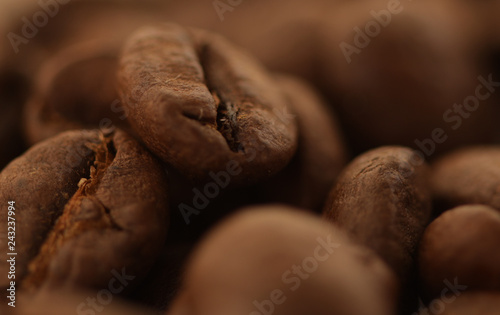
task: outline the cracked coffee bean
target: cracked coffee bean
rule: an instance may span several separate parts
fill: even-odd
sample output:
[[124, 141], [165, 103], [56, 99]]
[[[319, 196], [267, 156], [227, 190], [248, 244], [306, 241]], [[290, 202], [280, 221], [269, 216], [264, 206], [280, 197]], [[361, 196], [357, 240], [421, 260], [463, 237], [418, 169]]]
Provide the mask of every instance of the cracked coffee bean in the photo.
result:
[[318, 218], [293, 208], [277, 205], [247, 208], [224, 222], [207, 235], [195, 251], [188, 264], [182, 289], [167, 314], [171, 315], [192, 314], [257, 314], [266, 313], [296, 315], [314, 314], [321, 315], [335, 314], [380, 315], [394, 314], [396, 291], [396, 277], [385, 263], [370, 250], [353, 244], [343, 232]]
[[490, 207], [482, 205], [465, 205], [446, 211], [429, 225], [424, 234], [419, 248], [419, 271], [422, 288], [429, 299], [439, 297], [442, 291], [446, 286], [443, 281], [457, 282], [462, 286], [467, 286], [467, 291], [500, 291], [500, 252], [498, 248], [500, 237], [500, 212]]
[[500, 166], [498, 162], [500, 159], [500, 147], [492, 146], [480, 146], [476, 147], [470, 147], [461, 149], [444, 156], [433, 164], [433, 170], [431, 180], [431, 184], [434, 196], [442, 210], [448, 209], [455, 206], [467, 204], [484, 204], [500, 210]]
[[282, 116], [290, 111], [283, 95], [274, 81], [254, 59], [218, 36], [201, 30], [184, 28], [171, 24], [145, 28], [134, 34], [125, 46], [120, 63], [119, 80], [122, 102], [129, 111], [129, 121], [144, 142], [154, 153], [189, 177], [195, 179], [207, 179], [210, 172], [225, 171], [232, 175], [235, 181], [244, 179], [246, 183], [270, 176], [286, 166], [295, 152], [297, 144], [297, 128], [295, 120], [284, 120]]
[[[16, 281], [22, 291], [35, 292], [41, 288], [106, 287], [114, 270], [136, 278], [135, 283], [148, 271], [165, 240], [167, 221], [166, 181], [160, 162], [153, 157], [136, 141], [122, 131], [107, 135], [94, 131], [70, 131], [40, 143], [10, 164], [0, 175], [0, 202], [5, 205], [9, 201], [15, 201], [16, 237]], [[7, 240], [7, 212], [3, 210], [0, 214], [0, 232], [3, 239]], [[0, 263], [0, 273], [6, 274], [10, 266], [3, 259]], [[8, 242], [0, 242], [0, 251], [7, 252]], [[0, 287], [6, 288], [9, 280], [5, 277], [0, 280]]]

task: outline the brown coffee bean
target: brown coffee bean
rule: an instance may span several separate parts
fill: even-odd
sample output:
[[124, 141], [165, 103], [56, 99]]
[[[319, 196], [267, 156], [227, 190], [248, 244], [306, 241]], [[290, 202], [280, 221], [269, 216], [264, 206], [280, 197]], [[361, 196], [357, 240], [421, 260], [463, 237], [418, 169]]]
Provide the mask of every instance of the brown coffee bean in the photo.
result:
[[352, 244], [343, 232], [315, 217], [288, 207], [280, 206], [264, 206], [255, 208], [248, 208], [223, 223], [206, 237], [193, 255], [187, 268], [183, 289], [167, 314], [244, 314], [265, 313], [282, 314], [394, 314], [396, 281], [393, 272], [370, 250]]
[[236, 179], [251, 181], [270, 176], [283, 168], [293, 156], [297, 145], [297, 129], [295, 120], [284, 121], [282, 115], [289, 112], [289, 108], [279, 88], [254, 59], [216, 35], [199, 30], [188, 30], [172, 24], [144, 28], [129, 39], [122, 56], [120, 64], [119, 80], [122, 102], [129, 111], [129, 121], [145, 143], [153, 152], [191, 178], [204, 179], [209, 176], [209, 172], [226, 171]]
[[500, 214], [497, 210], [481, 205], [468, 205], [455, 208], [444, 213], [431, 223], [424, 233], [419, 250], [419, 269], [422, 287], [425, 293], [430, 298], [438, 297], [442, 290], [446, 287], [443, 281], [457, 282], [461, 285], [467, 286], [467, 290], [500, 290], [500, 253], [498, 249], [500, 237]]
[[[33, 291], [43, 286], [47, 288], [60, 288], [80, 286], [97, 287], [106, 286], [112, 276], [111, 271], [122, 272], [140, 279], [150, 267], [165, 239], [167, 220], [166, 183], [160, 163], [131, 137], [121, 131], [105, 136], [97, 131], [70, 131], [45, 141], [33, 147], [0, 173], [0, 204], [7, 206], [9, 201], [15, 201], [16, 237], [16, 281], [22, 289]], [[2, 241], [0, 247], [1, 252], [8, 252], [7, 233], [7, 211], [0, 211]], [[0, 272], [6, 275], [10, 267], [4, 259], [0, 264]], [[5, 276], [0, 283], [0, 287], [5, 288], [9, 282]]]
[[335, 116], [328, 106], [315, 90], [306, 83], [291, 76], [278, 76], [278, 82], [286, 95], [292, 110], [288, 115], [296, 117], [299, 130], [298, 148], [296, 154], [288, 166], [267, 182], [257, 184], [261, 189], [266, 202], [284, 202], [301, 208], [321, 210], [328, 193], [347, 160], [347, 154], [342, 135]]
[[438, 300], [431, 302], [429, 308], [432, 312], [432, 306], [435, 304], [434, 309], [443, 311], [439, 314], [446, 315], [497, 315], [500, 307], [500, 293], [496, 292], [467, 292], [454, 297], [444, 297]]
[[348, 165], [341, 174], [328, 199], [324, 211], [324, 217], [347, 231], [353, 240], [374, 250], [397, 273], [402, 289], [399, 302], [399, 311], [403, 313], [411, 312], [417, 306], [417, 292], [416, 288], [417, 280], [415, 273], [417, 247], [424, 229], [430, 219], [431, 211], [431, 198], [427, 183], [428, 170], [426, 165], [418, 153], [410, 149], [402, 147], [383, 147], [366, 152], [357, 158]]
[[97, 128], [112, 130], [118, 124], [123, 125], [126, 118], [124, 111], [121, 107], [116, 90], [116, 76], [118, 57], [121, 41], [115, 42], [106, 39], [106, 41], [99, 40], [75, 45], [62, 50], [44, 63], [38, 75], [35, 95], [27, 103], [24, 116], [27, 137], [32, 144], [36, 143], [64, 131], [72, 129]]
[[349, 142], [356, 153], [383, 145], [403, 145], [418, 149], [429, 156], [452, 149], [465, 144], [493, 142], [496, 133], [495, 120], [497, 109], [494, 100], [484, 86], [479, 91], [481, 100], [475, 98], [478, 94], [476, 87], [482, 84], [478, 77], [487, 78], [491, 70], [483, 74], [474, 56], [474, 44], [478, 35], [471, 13], [454, 1], [425, 1], [406, 3], [379, 1], [344, 1], [324, 19], [321, 55], [323, 91], [329, 95], [342, 123]]
[[404, 283], [410, 278], [418, 243], [425, 227], [430, 219], [431, 209], [431, 200], [427, 182], [428, 169], [425, 163], [415, 151], [402, 147], [382, 147], [368, 152], [358, 157], [344, 169], [331, 193], [324, 210], [324, 217], [328, 220], [347, 230], [349, 235], [356, 241], [374, 250], [394, 269]]
[[[29, 43], [16, 46], [19, 52], [12, 55], [9, 61], [15, 65], [15, 69], [33, 81], [34, 90], [24, 112], [24, 130], [31, 145], [66, 130], [89, 128], [111, 129], [115, 127], [126, 128], [125, 122], [126, 114], [120, 106], [115, 84], [118, 54], [127, 36], [137, 28], [143, 25], [158, 21], [163, 14], [157, 9], [160, 5], [152, 2], [139, 4], [126, 0], [121, 2], [118, 7], [114, 1], [72, 1], [64, 5], [55, 4], [63, 14], [56, 14], [45, 27], [38, 29], [37, 35], [30, 39]], [[32, 10], [39, 12], [41, 8], [37, 5], [25, 12], [26, 16], [34, 16]], [[10, 28], [13, 33], [20, 34], [21, 26], [15, 25]]]
[[458, 150], [443, 157], [432, 165], [433, 167], [431, 182], [434, 196], [445, 209], [456, 206], [466, 204], [484, 204], [500, 210], [500, 165], [497, 163], [500, 158], [500, 147], [492, 146], [482, 146], [477, 147], [470, 147]]

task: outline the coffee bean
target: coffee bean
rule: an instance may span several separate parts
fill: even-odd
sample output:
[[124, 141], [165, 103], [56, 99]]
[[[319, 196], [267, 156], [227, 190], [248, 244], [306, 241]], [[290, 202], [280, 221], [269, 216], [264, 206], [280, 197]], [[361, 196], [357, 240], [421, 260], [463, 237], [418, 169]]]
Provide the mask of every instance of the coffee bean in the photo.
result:
[[98, 128], [112, 130], [117, 124], [124, 125], [125, 113], [120, 104], [116, 90], [115, 78], [118, 59], [118, 52], [121, 46], [120, 42], [111, 42], [107, 38], [106, 41], [97, 41], [75, 45], [61, 51], [45, 62], [38, 75], [35, 95], [27, 102], [24, 118], [28, 140], [33, 144], [67, 130], [88, 128]]
[[234, 47], [219, 36], [199, 30], [190, 30], [171, 24], [143, 29], [130, 38], [124, 49], [120, 64], [119, 78], [122, 102], [129, 111], [129, 121], [146, 145], [156, 154], [186, 175], [195, 179], [208, 178], [208, 172], [225, 171], [231, 174], [236, 182], [238, 178], [248, 182], [267, 177], [283, 168], [293, 156], [297, 145], [297, 129], [295, 119], [285, 120], [282, 113], [290, 113], [289, 107], [275, 82], [255, 60], [244, 52]]
[[265, 206], [245, 209], [223, 223], [207, 236], [195, 251], [187, 268], [183, 288], [168, 314], [255, 314], [260, 313], [289, 314], [394, 314], [395, 276], [383, 262], [368, 249], [353, 244], [343, 232], [313, 216], [301, 212], [296, 209], [282, 206]]
[[425, 163], [415, 151], [402, 147], [382, 147], [368, 152], [358, 157], [346, 167], [332, 190], [324, 211], [324, 217], [328, 220], [347, 230], [349, 235], [358, 242], [371, 248], [381, 256], [396, 272], [404, 280], [408, 278], [414, 263], [414, 258], [420, 238], [426, 225], [430, 219], [431, 207], [430, 193], [427, 184], [428, 169]]
[[429, 298], [438, 297], [445, 287], [444, 281], [456, 281], [461, 285], [467, 286], [467, 290], [500, 290], [500, 254], [498, 250], [498, 241], [500, 237], [500, 213], [496, 210], [484, 205], [464, 205], [445, 212], [429, 225], [422, 239], [419, 251], [419, 271], [423, 290]]
[[[21, 279], [26, 275], [29, 262], [35, 257], [53, 223], [62, 212], [64, 206], [77, 189], [77, 184], [80, 179], [88, 176], [91, 159], [91, 151], [85, 145], [93, 136], [97, 139], [97, 134], [89, 133], [79, 133], [63, 136], [48, 141], [42, 145], [33, 148], [24, 155], [11, 163], [1, 174], [1, 200], [4, 204], [10, 201], [16, 201], [18, 209], [25, 209], [17, 213], [16, 249], [19, 256], [16, 266], [16, 275]], [[6, 234], [7, 224], [7, 213], [1, 212], [2, 234]], [[2, 261], [1, 271], [8, 270], [8, 266]], [[2, 280], [1, 287], [5, 287], [8, 282], [6, 278]], [[1, 245], [4, 252], [8, 245], [4, 241]]]
[[[167, 222], [166, 182], [159, 162], [134, 140], [122, 131], [118, 131], [114, 134], [104, 135], [96, 131], [70, 131], [42, 142], [11, 163], [0, 175], [0, 202], [6, 205], [8, 201], [16, 201], [16, 279], [24, 290], [33, 291], [40, 288], [85, 287], [98, 287], [107, 284], [113, 270], [120, 271], [137, 278], [137, 282], [148, 271], [164, 241]], [[0, 217], [2, 238], [7, 240], [7, 211], [1, 211]], [[6, 275], [9, 267], [5, 260], [0, 263], [0, 271]], [[9, 282], [6, 277], [1, 280], [0, 286], [5, 288]], [[7, 242], [1, 242], [0, 247], [3, 252], [7, 252]]]
[[325, 219], [336, 224], [347, 231], [353, 240], [374, 250], [397, 274], [402, 287], [399, 304], [401, 313], [411, 311], [417, 304], [416, 280], [415, 272], [417, 247], [424, 229], [430, 219], [431, 211], [431, 198], [427, 183], [428, 176], [426, 164], [418, 153], [410, 149], [402, 147], [382, 147], [367, 152], [353, 160], [343, 171], [331, 192], [324, 209], [324, 215]]
[[434, 163], [431, 181], [433, 193], [443, 209], [448, 209], [455, 206], [475, 203], [487, 205], [500, 210], [500, 165], [497, 163], [500, 158], [500, 147], [490, 146], [480, 146], [476, 147], [469, 147], [458, 150], [443, 157]]
[[421, 151], [429, 157], [466, 144], [493, 142], [496, 128], [494, 117], [498, 115], [494, 100], [484, 88], [479, 89], [481, 101], [477, 97], [478, 76], [487, 76], [492, 71], [482, 72], [472, 52], [477, 34], [471, 24], [472, 14], [454, 1], [430, 1], [405, 3], [394, 1], [347, 1], [342, 3], [324, 19], [322, 48], [318, 50], [321, 55], [323, 91], [328, 94], [339, 115], [347, 138], [355, 153], [383, 145], [404, 145]]

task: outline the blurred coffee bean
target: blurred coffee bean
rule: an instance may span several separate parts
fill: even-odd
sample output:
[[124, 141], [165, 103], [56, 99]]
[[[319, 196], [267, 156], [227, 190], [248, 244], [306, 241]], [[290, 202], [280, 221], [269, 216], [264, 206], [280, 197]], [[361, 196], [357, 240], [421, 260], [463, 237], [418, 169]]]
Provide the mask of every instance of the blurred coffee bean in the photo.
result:
[[334, 226], [327, 224], [316, 217], [299, 212], [295, 209], [281, 206], [264, 206], [255, 208], [248, 208], [223, 223], [207, 236], [195, 251], [188, 265], [182, 289], [167, 314], [248, 314], [263, 311], [275, 314], [359, 314], [394, 314], [396, 288], [394, 275], [384, 263], [368, 249], [352, 244], [346, 235]]
[[[322, 75], [323, 91], [329, 94], [338, 113], [348, 138], [356, 153], [381, 145], [396, 144], [408, 146], [420, 150], [426, 157], [432, 157], [436, 154], [464, 144], [489, 142], [494, 139], [496, 110], [491, 96], [496, 88], [495, 83], [488, 83], [491, 79], [489, 72], [483, 73], [473, 55], [475, 38], [478, 34], [472, 16], [462, 6], [448, 2], [423, 1], [417, 2], [360, 1], [343, 3], [324, 20], [321, 62], [324, 66]], [[496, 83], [500, 78], [492, 78]]]
[[446, 210], [452, 207], [468, 204], [483, 204], [500, 210], [500, 166], [498, 162], [500, 158], [500, 147], [496, 146], [476, 146], [461, 149], [444, 156], [433, 163], [433, 169], [431, 179], [431, 185], [434, 196], [438, 203], [438, 211]]
[[37, 76], [34, 94], [27, 103], [24, 112], [24, 123], [26, 136], [29, 142], [33, 144], [67, 130], [90, 128], [99, 128], [105, 131], [112, 131], [118, 126], [124, 127], [127, 116], [120, 103], [116, 89], [116, 75], [119, 51], [121, 47], [121, 41], [117, 42], [107, 38], [105, 41], [99, 40], [73, 45], [58, 52], [43, 64]]
[[429, 225], [425, 232], [420, 245], [419, 254], [419, 271], [422, 290], [425, 297], [431, 299], [448, 294], [453, 294], [453, 292], [446, 292], [448, 282], [460, 287], [462, 291], [500, 291], [500, 254], [498, 250], [500, 235], [500, 212], [490, 207], [482, 205], [465, 205], [446, 211]]

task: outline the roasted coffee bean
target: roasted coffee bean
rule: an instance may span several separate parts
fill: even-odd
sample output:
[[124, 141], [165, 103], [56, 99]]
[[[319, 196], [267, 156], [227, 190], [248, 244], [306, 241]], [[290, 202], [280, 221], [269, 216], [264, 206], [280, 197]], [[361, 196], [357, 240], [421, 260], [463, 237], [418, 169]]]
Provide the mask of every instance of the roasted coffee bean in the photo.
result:
[[344, 169], [331, 193], [324, 210], [324, 217], [328, 220], [347, 230], [349, 235], [356, 241], [374, 250], [392, 267], [403, 281], [409, 277], [413, 266], [418, 243], [425, 227], [430, 219], [431, 209], [431, 198], [427, 183], [428, 170], [427, 166], [418, 154], [413, 150], [402, 147], [382, 147], [368, 152], [358, 157]]
[[[392, 2], [382, 1], [344, 1], [324, 19], [321, 55], [323, 91], [329, 95], [342, 123], [346, 135], [355, 153], [383, 145], [404, 145], [420, 150], [429, 157], [465, 144], [491, 142], [495, 140], [497, 107], [487, 87], [476, 88], [484, 83], [478, 77], [487, 81], [491, 71], [482, 72], [473, 53], [473, 44], [477, 37], [470, 13], [457, 4], [449, 1]], [[493, 81], [499, 81], [499, 77], [493, 77]]]
[[353, 240], [372, 249], [383, 258], [398, 276], [402, 287], [399, 303], [400, 312], [405, 313], [412, 310], [417, 304], [416, 275], [415, 276], [417, 246], [424, 229], [430, 219], [431, 211], [431, 198], [427, 182], [427, 167], [419, 154], [411, 149], [400, 147], [382, 147], [367, 152], [357, 158], [346, 167], [339, 177], [337, 183], [332, 190], [325, 206], [324, 216], [327, 220], [336, 224], [346, 230]]
[[445, 212], [430, 224], [426, 230], [422, 239], [419, 251], [419, 270], [423, 292], [431, 299], [439, 296], [445, 287], [444, 281], [456, 282], [470, 290], [500, 290], [500, 253], [498, 249], [500, 237], [500, 212], [487, 206], [481, 205], [464, 205]]
[[265, 313], [282, 314], [372, 314], [394, 314], [396, 282], [394, 275], [388, 266], [370, 250], [353, 244], [343, 232], [315, 217], [288, 207], [280, 206], [264, 206], [255, 208], [247, 208], [222, 224], [207, 236], [195, 251], [187, 268], [183, 287], [168, 314], [250, 314]]
[[125, 47], [120, 64], [119, 80], [122, 102], [129, 111], [129, 120], [143, 141], [154, 153], [192, 179], [207, 179], [210, 172], [226, 171], [235, 179], [253, 181], [270, 176], [286, 166], [294, 154], [297, 144], [297, 128], [295, 120], [284, 120], [283, 115], [290, 112], [289, 107], [277, 85], [253, 58], [216, 35], [196, 29], [190, 30], [171, 24], [161, 26], [144, 28], [131, 37]]
[[[148, 271], [165, 239], [167, 223], [166, 181], [160, 163], [139, 144], [124, 132], [118, 130], [115, 134], [105, 135], [97, 131], [71, 131], [39, 143], [13, 162], [0, 173], [0, 203], [7, 206], [9, 201], [15, 201], [16, 236], [16, 280], [21, 289], [31, 292], [41, 288], [101, 287], [107, 285], [114, 270], [137, 278], [136, 283]], [[5, 253], [10, 250], [7, 235], [7, 211], [0, 212], [1, 232], [0, 250]], [[0, 272], [6, 275], [9, 269], [8, 263], [3, 259], [0, 263]], [[9, 284], [6, 277], [0, 281], [0, 287], [4, 288]]]
[[321, 210], [328, 193], [347, 161], [347, 154], [342, 135], [335, 116], [328, 106], [314, 89], [304, 82], [291, 76], [279, 76], [278, 82], [287, 98], [292, 109], [289, 117], [295, 116], [298, 124], [299, 134], [297, 153], [288, 166], [267, 182], [257, 184], [261, 191], [265, 202], [284, 202], [299, 207], [308, 209]]
[[498, 162], [500, 158], [500, 147], [492, 146], [480, 146], [478, 147], [470, 147], [461, 149], [443, 157], [434, 163], [431, 180], [432, 189], [435, 197], [443, 209], [448, 209], [455, 206], [467, 204], [484, 204], [500, 210], [500, 166]]
[[118, 124], [122, 125], [126, 118], [124, 111], [121, 107], [116, 90], [116, 76], [118, 57], [121, 41], [115, 42], [106, 39], [106, 41], [99, 40], [76, 45], [64, 49], [45, 62], [38, 75], [35, 95], [27, 103], [24, 116], [26, 133], [30, 143], [35, 143], [70, 129], [99, 128], [106, 130], [112, 130]]

